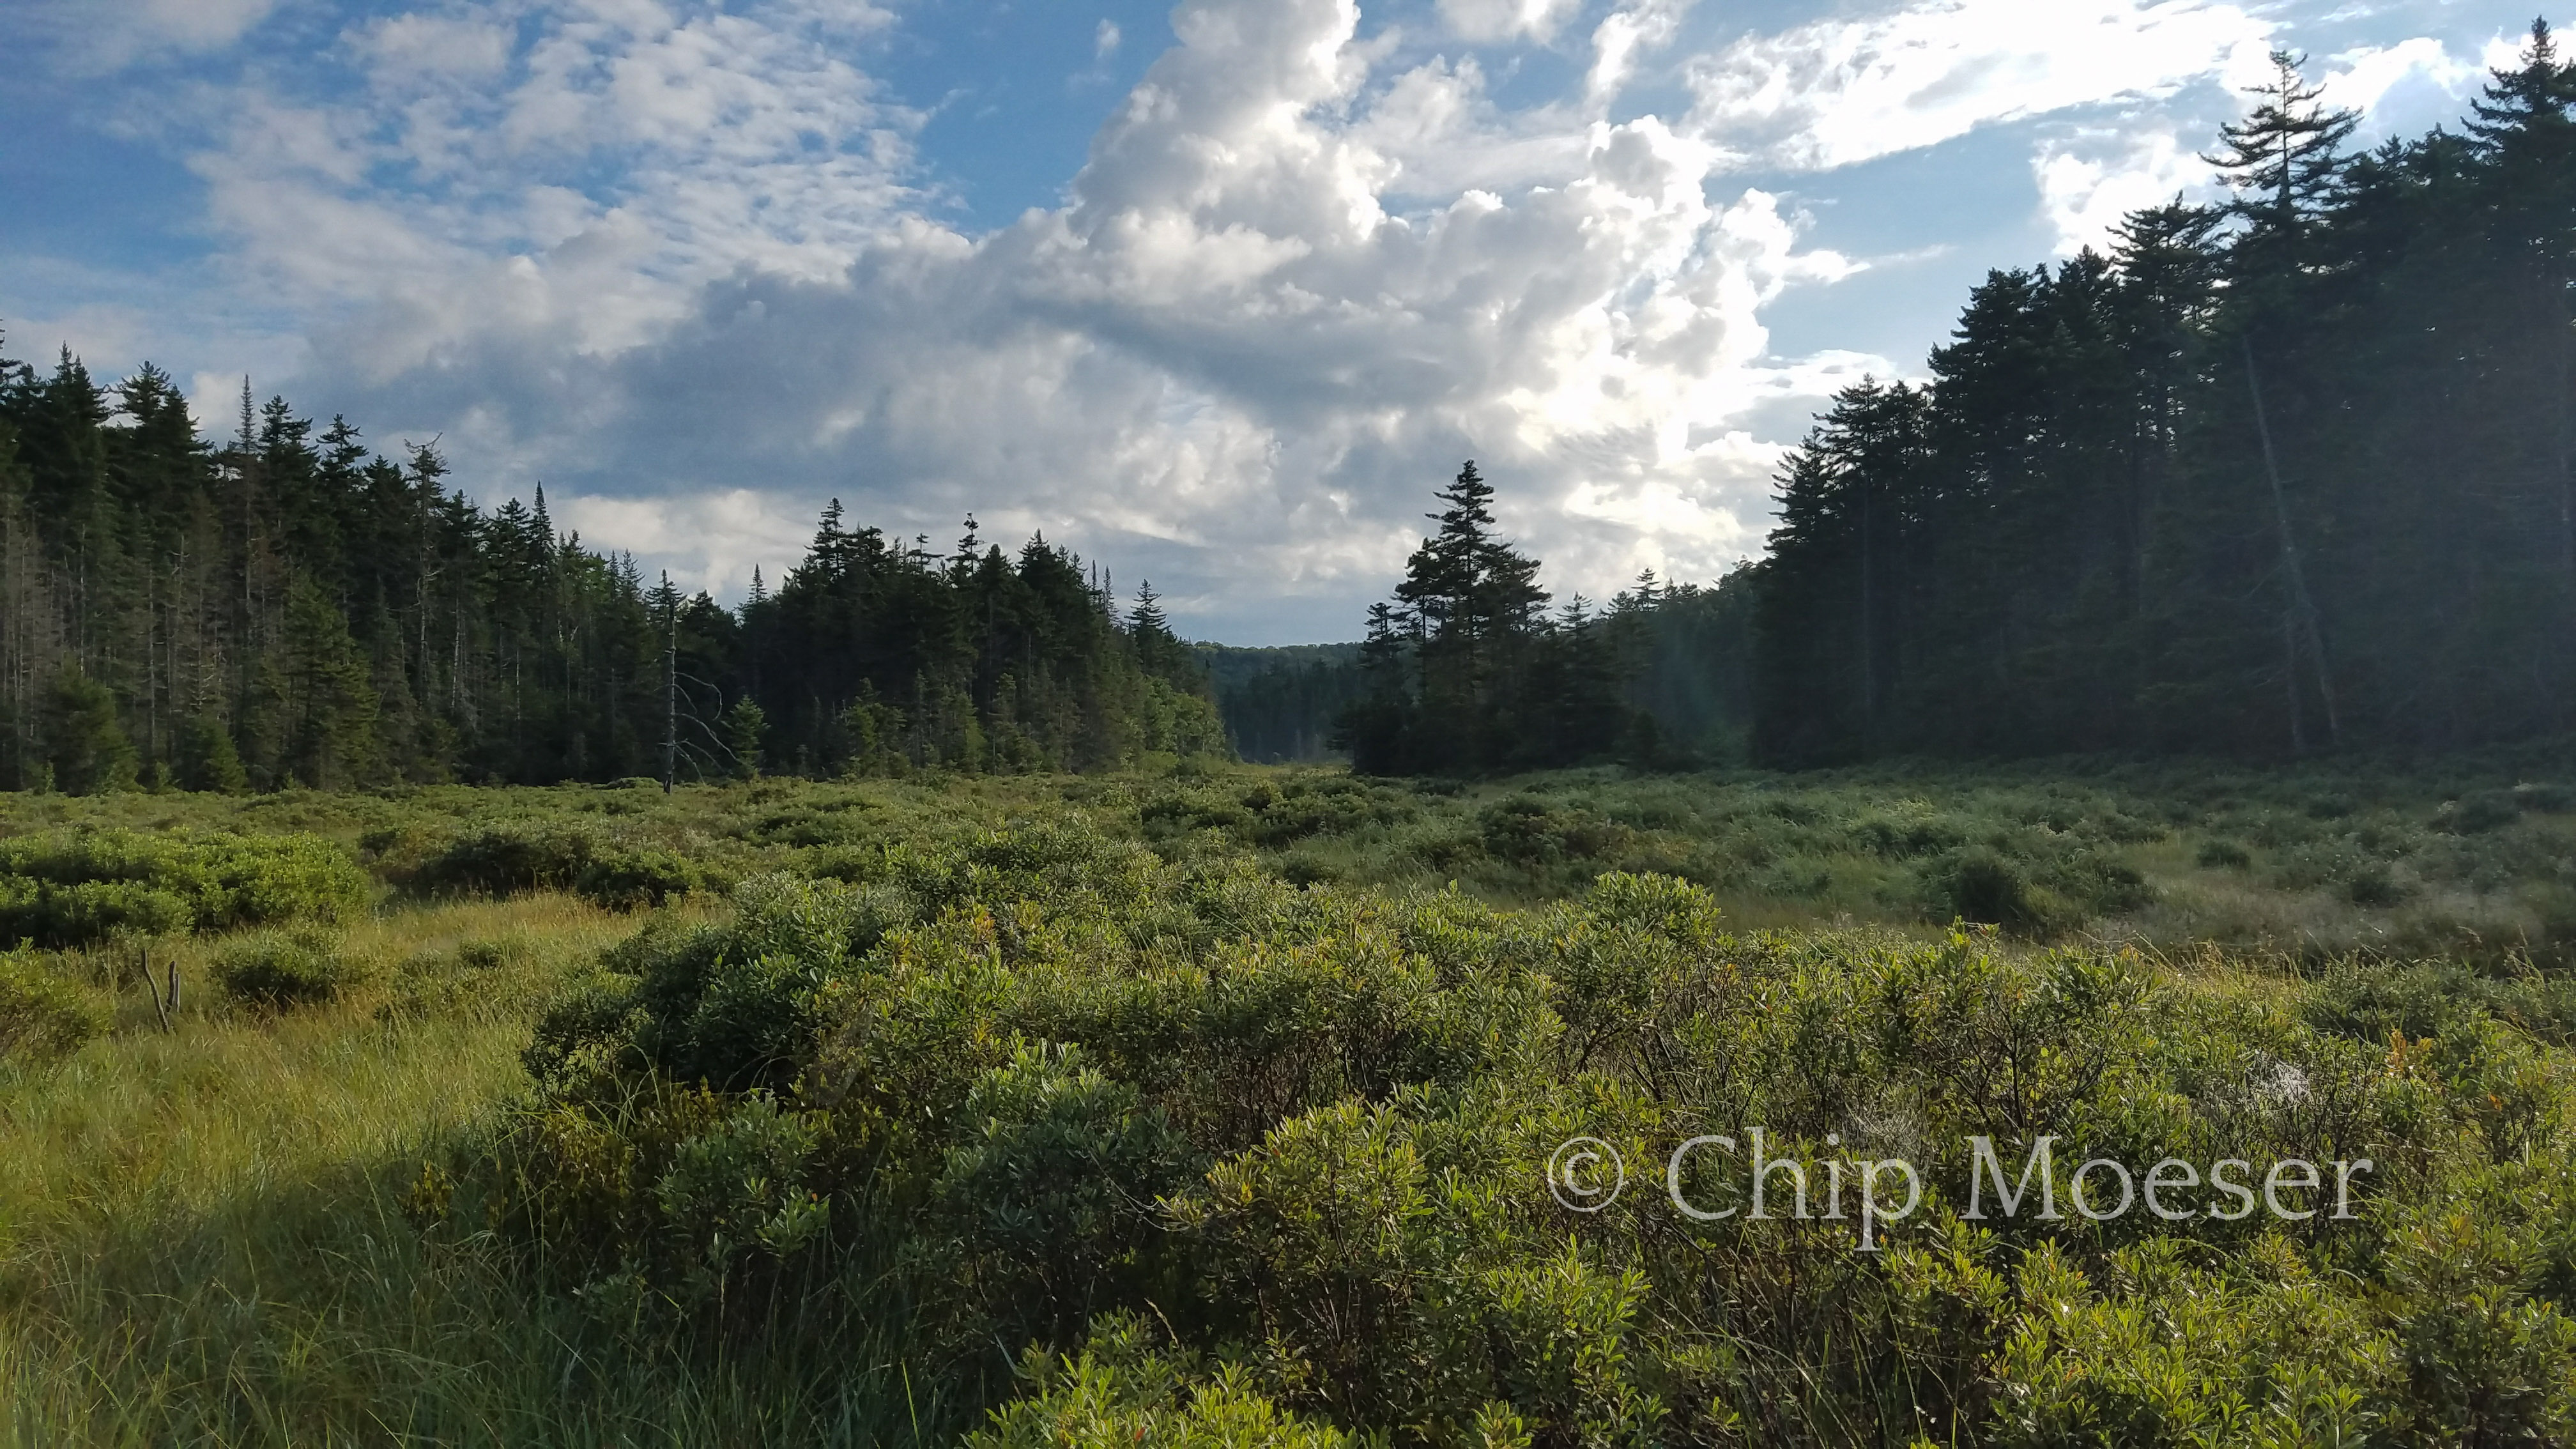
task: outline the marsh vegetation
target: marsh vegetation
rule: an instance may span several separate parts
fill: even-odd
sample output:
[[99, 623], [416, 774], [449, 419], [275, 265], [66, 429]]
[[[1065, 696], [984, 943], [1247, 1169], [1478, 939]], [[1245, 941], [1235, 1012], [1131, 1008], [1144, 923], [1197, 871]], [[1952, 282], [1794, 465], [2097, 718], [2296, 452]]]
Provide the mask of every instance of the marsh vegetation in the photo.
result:
[[[2445, 1443], [2559, 1437], [2576, 1414], [2566, 1037], [2576, 1026], [2576, 802], [2538, 752], [2393, 773], [2132, 767], [1649, 776], [1602, 771], [1422, 785], [1203, 763], [1132, 774], [334, 794], [9, 796], [1, 883], [27, 942], [0, 962], [0, 1366], [15, 1443], [1274, 1443]], [[1923, 1168], [1925, 1204], [1867, 1255], [1836, 1222], [1688, 1221], [1645, 1182], [1598, 1215], [1567, 1212], [1546, 1188], [1554, 1146], [1587, 1135], [1646, 1165], [1689, 1136], [1750, 1125], [1792, 1150], [1903, 1155]], [[1971, 1134], [2128, 1161], [2372, 1157], [2351, 1220], [1964, 1220]]]

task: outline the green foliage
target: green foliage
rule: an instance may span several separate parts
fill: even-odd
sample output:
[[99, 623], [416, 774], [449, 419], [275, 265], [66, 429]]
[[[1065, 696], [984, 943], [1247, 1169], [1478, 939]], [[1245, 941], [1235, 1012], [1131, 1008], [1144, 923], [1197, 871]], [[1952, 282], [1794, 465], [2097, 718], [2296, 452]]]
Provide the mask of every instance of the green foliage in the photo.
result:
[[182, 789], [238, 795], [248, 789], [248, 777], [230, 732], [219, 719], [203, 714], [193, 717], [183, 728], [178, 754], [176, 777]]
[[[998, 1409], [989, 1424], [966, 1438], [969, 1449], [1111, 1449], [1115, 1446], [1147, 1445], [1157, 1449], [1353, 1449], [1354, 1437], [1332, 1426], [1287, 1413], [1261, 1394], [1239, 1366], [1205, 1374], [1194, 1356], [1157, 1345], [1143, 1319], [1123, 1316], [1102, 1318], [1078, 1350], [1053, 1360], [1043, 1352], [1033, 1353], [1024, 1375], [1033, 1384], [1029, 1396]], [[1515, 1439], [1488, 1434], [1483, 1441], [1500, 1449]]]
[[0, 939], [54, 947], [81, 946], [121, 936], [221, 930], [302, 920], [337, 921], [361, 910], [371, 895], [370, 882], [342, 850], [313, 836], [265, 836], [79, 829], [0, 840]]
[[137, 777], [137, 754], [118, 722], [115, 697], [106, 687], [68, 665], [56, 677], [45, 698], [40, 722], [42, 755], [55, 788], [76, 796], [132, 789]]
[[[2557, 1391], [2576, 1354], [2534, 1257], [2426, 1257], [2466, 1195], [2526, 1226], [2481, 1238], [2500, 1254], [2554, 1220], [2553, 1197], [2484, 1187], [2497, 1172], [2564, 1174], [2568, 1107], [2545, 1048], [2575, 1019], [2548, 983], [2350, 966], [2285, 1008], [2155, 974], [2132, 957], [2001, 949], [1989, 939], [1732, 934], [1709, 893], [1673, 877], [1602, 873], [1580, 898], [1515, 916], [1458, 897], [1299, 890], [1220, 850], [1162, 859], [1080, 829], [1049, 825], [887, 849], [854, 885], [763, 877], [743, 887], [731, 923], [655, 923], [609, 957], [610, 975], [555, 1008], [529, 1057], [545, 1096], [495, 1151], [514, 1176], [510, 1234], [575, 1284], [640, 1283], [685, 1324], [835, 1261], [853, 1314], [899, 1299], [920, 1325], [926, 1371], [996, 1394], [995, 1347], [1033, 1356], [978, 1442], [1196, 1437], [1231, 1422], [1268, 1435], [1391, 1434], [1429, 1441], [1849, 1443], [1854, 1436], [2026, 1445], [2106, 1435], [2141, 1444], [2401, 1425], [2420, 1443], [2499, 1424], [2547, 1437], [2571, 1427]], [[1688, 1135], [1760, 1125], [1779, 1154], [1901, 1156], [1921, 1165], [1924, 1202], [1876, 1254], [1855, 1254], [1850, 1221], [1689, 1222], [1645, 1180], [1602, 1215], [1567, 1214], [1544, 1189], [1554, 1145], [1577, 1135], [1613, 1142], [1637, 1175]], [[2373, 1157], [2355, 1224], [2256, 1220], [2192, 1217], [1968, 1221], [1971, 1134], [1995, 1132], [2123, 1161]], [[2134, 888], [2085, 844], [2024, 867], [1910, 809], [1883, 809], [1854, 832], [2023, 930], [2051, 905]], [[1596, 817], [1509, 795], [1464, 817], [1512, 853], [1562, 853]], [[1292, 796], [1193, 785], [1156, 819], [1198, 833], [1253, 830]], [[1743, 1202], [1712, 1151], [1681, 1182], [1701, 1202]]]
[[213, 963], [214, 980], [229, 998], [255, 1007], [278, 1010], [330, 1002], [368, 977], [364, 964], [343, 953], [339, 939], [324, 930], [304, 929], [262, 932], [231, 941], [216, 952]]
[[542, 890], [569, 890], [610, 909], [633, 910], [659, 905], [709, 887], [720, 879], [675, 850], [651, 842], [622, 840], [576, 824], [519, 819], [501, 821], [462, 832], [402, 872], [404, 881], [412, 890], [433, 895], [482, 895], [498, 898]]
[[1133, 1297], [1125, 1291], [1166, 1252], [1157, 1202], [1184, 1186], [1197, 1159], [1189, 1144], [1135, 1088], [1086, 1065], [1079, 1048], [1024, 1044], [970, 1087], [959, 1111], [971, 1132], [949, 1149], [927, 1189], [924, 1226], [907, 1248], [908, 1265], [926, 1280], [950, 1285], [949, 1332], [961, 1343], [1059, 1341], [1078, 1331], [1093, 1314]]
[[2067, 925], [2073, 909], [2053, 892], [2032, 882], [2016, 864], [1988, 849], [1962, 850], [1935, 865], [1926, 877], [1933, 892], [1931, 910], [1936, 917], [1946, 911], [1952, 918], [2001, 926], [2028, 935], [2045, 936]]
[[24, 947], [0, 953], [0, 1060], [36, 1060], [66, 1052], [107, 1031], [110, 1013], [94, 993], [62, 977], [45, 957]]
[[[2214, 1444], [2567, 1438], [2576, 1347], [2564, 1321], [2574, 1000], [2548, 949], [2562, 923], [2566, 822], [2536, 808], [2474, 834], [2436, 830], [2439, 803], [2507, 790], [2526, 764], [2448, 761], [2417, 777], [2134, 770], [1634, 779], [1605, 772], [1437, 787], [1203, 766], [1143, 777], [480, 792], [19, 801], [27, 815], [240, 820], [365, 836], [380, 871], [565, 884], [608, 850], [653, 848], [740, 886], [619, 927], [580, 901], [410, 903], [334, 945], [263, 930], [207, 953], [259, 964], [272, 1003], [319, 997], [337, 962], [386, 962], [372, 1015], [215, 1013], [174, 1036], [128, 1032], [45, 1077], [172, 1059], [228, 1032], [246, 1045], [226, 1073], [176, 1065], [152, 1112], [175, 1111], [311, 1036], [334, 1083], [469, 1036], [528, 1074], [437, 1110], [432, 1161], [352, 1174], [334, 1158], [314, 1201], [409, 1255], [370, 1297], [327, 1293], [315, 1319], [467, 1277], [562, 1341], [528, 1370], [530, 1436], [599, 1397], [767, 1364], [692, 1433], [716, 1441], [859, 1374], [888, 1387], [847, 1422], [915, 1439], [1379, 1439], [1411, 1443]], [[2345, 1220], [2190, 1217], [1966, 1219], [1973, 1134], [1994, 1135], [2009, 1165], [2041, 1133], [2074, 1162], [2372, 1157]], [[1665, 1197], [1664, 1162], [1683, 1139], [1760, 1127], [1773, 1155], [1909, 1160], [1921, 1169], [1922, 1206], [1861, 1253], [1854, 1219], [1743, 1218], [1742, 1154], [1698, 1148], [1680, 1189], [1731, 1219], [1690, 1220]], [[2179, 970], [2094, 945], [2043, 949], [2047, 918], [2170, 924], [2198, 890], [2361, 922], [2365, 943], [2299, 973], [2180, 937]], [[247, 1381], [302, 1404], [309, 1373], [261, 1368], [294, 1345], [207, 1310], [173, 1358], [253, 1365], [154, 1398], [204, 1416]], [[1615, 1146], [1629, 1186], [1599, 1214], [1562, 1209], [1546, 1187], [1556, 1146], [1579, 1135]], [[2492, 918], [2520, 923], [2485, 955], [2400, 960], [2404, 930], [2453, 932]], [[488, 1340], [443, 1319], [400, 1343], [443, 1384]], [[429, 1391], [367, 1378], [313, 1424], [384, 1422]], [[303, 1118], [372, 1164], [399, 1134], [318, 1105]], [[1417, 873], [1418, 890], [1357, 885], [1439, 852], [1507, 909]], [[1896, 928], [1748, 929], [1754, 911], [1873, 912]], [[2023, 913], [2005, 932], [1939, 930], [1970, 892]], [[2397, 908], [2353, 906], [2347, 884], [2378, 863], [2414, 892]], [[387, 1341], [350, 1331], [303, 1347], [320, 1362], [378, 1361]], [[2206, 840], [2243, 841], [2263, 871], [2212, 873], [2194, 855]], [[583, 970], [542, 929], [616, 943]], [[20, 954], [73, 991], [94, 966]], [[319, 1252], [304, 1228], [257, 1271]], [[142, 1320], [100, 1316], [98, 1343]]]
[[743, 695], [727, 708], [721, 720], [721, 729], [732, 773], [739, 779], [756, 779], [761, 772], [762, 746], [767, 727], [766, 714], [750, 695]]

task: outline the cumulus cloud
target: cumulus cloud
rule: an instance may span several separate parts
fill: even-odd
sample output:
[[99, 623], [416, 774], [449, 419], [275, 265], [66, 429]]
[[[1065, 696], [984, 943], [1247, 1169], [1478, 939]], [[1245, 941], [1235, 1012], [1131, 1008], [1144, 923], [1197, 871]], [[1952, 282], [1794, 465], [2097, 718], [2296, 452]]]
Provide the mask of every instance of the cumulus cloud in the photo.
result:
[[[1548, 557], [1559, 585], [1599, 594], [1643, 565], [1703, 578], [1756, 547], [1774, 446], [1747, 435], [1737, 418], [1791, 386], [1756, 314], [1787, 288], [1839, 279], [1853, 264], [1802, 245], [1797, 214], [1758, 189], [1717, 194], [1720, 151], [1653, 118], [1531, 121], [1495, 109], [1472, 62], [1433, 58], [1389, 76], [1348, 0], [1197, 0], [1174, 13], [1177, 39], [1101, 129], [1064, 205], [978, 238], [927, 219], [902, 166], [901, 132], [862, 75], [833, 70], [777, 12], [683, 16], [656, 27], [593, 12], [506, 47], [474, 6], [377, 23], [348, 37], [370, 87], [362, 104], [254, 107], [200, 167], [248, 259], [346, 308], [317, 338], [318, 364], [357, 414], [440, 428], [457, 453], [554, 482], [557, 511], [595, 543], [678, 563], [693, 582], [737, 585], [755, 560], [788, 558], [814, 503], [837, 494], [872, 521], [942, 539], [969, 508], [995, 533], [1039, 531], [1152, 575], [1179, 607], [1228, 631], [1332, 632], [1402, 564], [1428, 492], [1471, 455], [1507, 488], [1507, 521]], [[624, 184], [605, 198], [572, 175], [620, 146]], [[891, 141], [810, 154], [790, 128]]]
[[2069, 257], [2088, 247], [2108, 253], [2113, 243], [2112, 232], [2129, 213], [2179, 198], [2205, 200], [2214, 188], [2213, 169], [2167, 127], [2088, 128], [2044, 142], [2032, 161], [2045, 213], [2056, 233], [2056, 254]]
[[1935, 0], [1879, 15], [1823, 21], [1741, 41], [1690, 65], [1691, 129], [1753, 161], [1799, 169], [1831, 169], [1950, 139], [1980, 126], [2123, 97], [2161, 96], [2216, 74], [2257, 75], [2269, 40], [2269, 24], [2237, 5], [2188, 0]]

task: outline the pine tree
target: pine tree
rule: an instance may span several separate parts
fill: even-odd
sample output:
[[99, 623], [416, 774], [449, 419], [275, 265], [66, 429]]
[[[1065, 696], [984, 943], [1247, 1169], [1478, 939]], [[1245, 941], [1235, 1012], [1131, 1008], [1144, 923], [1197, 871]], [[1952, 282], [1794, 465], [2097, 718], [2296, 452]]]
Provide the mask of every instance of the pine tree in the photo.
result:
[[366, 660], [348, 632], [345, 617], [310, 577], [298, 576], [289, 587], [273, 685], [282, 746], [281, 769], [314, 789], [334, 789], [374, 782], [382, 767], [376, 730], [380, 705]]
[[137, 781], [137, 754], [119, 724], [117, 703], [111, 691], [73, 666], [66, 666], [56, 677], [46, 698], [41, 727], [44, 756], [56, 788], [73, 795], [100, 794], [132, 789]]
[[191, 718], [182, 730], [177, 755], [176, 779], [181, 788], [193, 791], [238, 794], [248, 789], [248, 776], [229, 732], [220, 720], [203, 714]]
[[2347, 168], [2342, 149], [2359, 123], [2357, 113], [2320, 106], [2322, 87], [2307, 85], [2302, 74], [2305, 56], [2276, 49], [2269, 56], [2275, 72], [2267, 83], [2247, 89], [2258, 101], [2248, 116], [2220, 127], [2221, 152], [2201, 158], [2221, 171], [2221, 180], [2237, 193], [2227, 211], [2247, 223], [2257, 256], [2271, 266], [2270, 248], [2295, 241], [2335, 199]]
[[730, 767], [738, 779], [750, 780], [760, 777], [767, 723], [765, 711], [748, 695], [742, 695], [726, 708], [721, 720], [721, 734], [729, 755]]

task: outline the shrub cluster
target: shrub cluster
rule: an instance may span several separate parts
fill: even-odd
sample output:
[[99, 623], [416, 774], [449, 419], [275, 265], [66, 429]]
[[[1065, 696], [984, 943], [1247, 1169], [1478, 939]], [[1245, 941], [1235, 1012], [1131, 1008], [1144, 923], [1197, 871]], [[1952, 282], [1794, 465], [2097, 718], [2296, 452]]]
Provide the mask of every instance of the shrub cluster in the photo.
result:
[[36, 951], [23, 947], [0, 953], [0, 1060], [49, 1056], [68, 1051], [107, 1030], [110, 1016], [106, 1005], [92, 992], [58, 975]]
[[405, 873], [407, 885], [426, 894], [504, 897], [547, 889], [568, 890], [613, 910], [636, 910], [723, 884], [722, 878], [678, 851], [660, 844], [627, 840], [576, 824], [515, 819], [481, 826], [453, 837]]
[[213, 977], [230, 998], [263, 1009], [278, 1010], [333, 1001], [368, 975], [364, 963], [344, 955], [339, 938], [325, 931], [304, 928], [287, 931], [260, 932], [228, 943], [213, 958]]
[[[539, 1263], [606, 1300], [659, 1302], [718, 1333], [748, 1306], [834, 1282], [856, 1315], [907, 1307], [944, 1374], [1008, 1396], [979, 1443], [1242, 1442], [2008, 1444], [2554, 1441], [2576, 1433], [2576, 1174], [2563, 1073], [2526, 1031], [2432, 984], [2358, 975], [2292, 999], [2215, 994], [2098, 952], [2007, 953], [1972, 932], [1937, 941], [1732, 934], [1706, 891], [1674, 878], [1609, 873], [1575, 901], [1513, 915], [1459, 897], [1302, 890], [1220, 854], [1176, 864], [1078, 828], [1024, 828], [930, 849], [890, 848], [848, 882], [757, 878], [726, 925], [648, 926], [545, 1020], [527, 1057], [541, 1096], [495, 1146], [498, 1221]], [[1977, 1134], [2018, 1162], [2037, 1136], [2056, 1136], [2061, 1163], [2373, 1158], [2350, 1220], [1964, 1217]], [[1923, 1171], [1924, 1205], [1864, 1255], [1847, 1220], [1692, 1221], [1663, 1199], [1662, 1166], [1682, 1140], [1761, 1125], [1778, 1156], [1906, 1158]], [[1605, 1212], [1569, 1213], [1546, 1188], [1552, 1151], [1577, 1135], [1615, 1144], [1636, 1180]], [[1707, 1153], [1683, 1184], [1700, 1203], [1742, 1203]]]
[[43, 947], [74, 948], [125, 935], [154, 935], [345, 918], [363, 908], [373, 892], [370, 881], [344, 851], [311, 835], [258, 836], [177, 831], [148, 834], [120, 829], [78, 829], [0, 840], [0, 943], [30, 941]]

